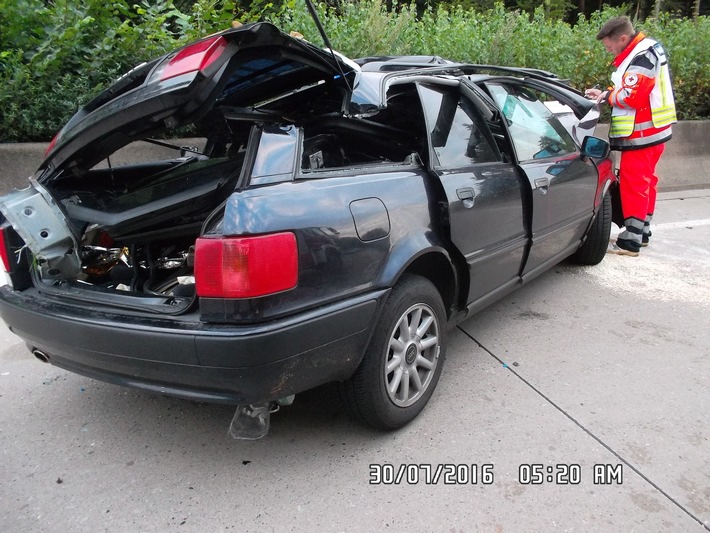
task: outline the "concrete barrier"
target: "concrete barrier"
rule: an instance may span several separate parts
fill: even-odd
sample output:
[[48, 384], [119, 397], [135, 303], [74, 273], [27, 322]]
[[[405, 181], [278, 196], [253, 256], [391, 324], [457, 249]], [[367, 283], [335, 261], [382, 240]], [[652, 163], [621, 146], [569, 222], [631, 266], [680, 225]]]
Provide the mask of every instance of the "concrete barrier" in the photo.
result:
[[[670, 191], [703, 188], [710, 188], [710, 146], [710, 119], [701, 121], [684, 121], [673, 126], [673, 139], [667, 143], [665, 152], [657, 170], [660, 178], [659, 191]], [[0, 195], [14, 188], [24, 188], [27, 184], [27, 177], [33, 175], [43, 158], [48, 143], [0, 143]], [[597, 136], [605, 138], [608, 132], [608, 125], [602, 123], [597, 130]], [[159, 147], [146, 145], [146, 151], [165, 150]]]
[[[666, 144], [666, 148], [657, 169], [657, 174], [659, 178], [659, 191], [665, 191], [710, 188], [710, 143], [710, 120], [703, 120], [699, 121], [683, 121], [673, 126], [673, 138]], [[608, 124], [602, 124], [597, 127], [596, 135], [605, 139], [608, 132]], [[618, 162], [618, 152], [613, 152], [614, 158]]]

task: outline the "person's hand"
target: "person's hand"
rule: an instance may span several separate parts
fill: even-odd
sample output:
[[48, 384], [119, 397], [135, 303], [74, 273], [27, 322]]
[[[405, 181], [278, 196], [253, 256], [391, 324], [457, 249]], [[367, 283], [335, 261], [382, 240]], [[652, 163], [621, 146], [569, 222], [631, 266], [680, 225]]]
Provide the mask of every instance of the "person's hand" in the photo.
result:
[[602, 103], [602, 102], [606, 101], [607, 96], [608, 92], [600, 89], [596, 87], [585, 90], [585, 97], [589, 99], [593, 100], [598, 104]]
[[586, 98], [598, 101], [600, 96], [601, 96], [602, 92], [600, 89], [596, 88], [585, 89], [585, 96]]

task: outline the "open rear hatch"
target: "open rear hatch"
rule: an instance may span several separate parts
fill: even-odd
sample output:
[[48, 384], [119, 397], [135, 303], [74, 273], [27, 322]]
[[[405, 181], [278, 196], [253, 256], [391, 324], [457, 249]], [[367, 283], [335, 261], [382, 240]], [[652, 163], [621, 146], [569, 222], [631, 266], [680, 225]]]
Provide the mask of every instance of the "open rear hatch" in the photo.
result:
[[[29, 249], [35, 287], [50, 295], [160, 313], [181, 313], [194, 301], [193, 254], [195, 239], [207, 231], [219, 232], [224, 202], [240, 183], [245, 183], [254, 151], [249, 148], [252, 128], [263, 122], [288, 123], [317, 113], [337, 114], [346, 109], [359, 71], [355, 63], [285, 34], [269, 23], [258, 23], [214, 35], [132, 70], [82, 108], [56, 136], [29, 187], [0, 198], [0, 210]], [[191, 137], [187, 144], [173, 140]]]

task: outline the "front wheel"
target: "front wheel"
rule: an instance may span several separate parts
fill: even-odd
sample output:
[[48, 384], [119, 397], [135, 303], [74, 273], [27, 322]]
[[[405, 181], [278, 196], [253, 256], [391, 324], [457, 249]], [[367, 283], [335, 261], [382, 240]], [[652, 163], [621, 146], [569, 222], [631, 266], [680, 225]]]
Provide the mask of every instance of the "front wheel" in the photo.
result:
[[445, 309], [440, 295], [432, 283], [420, 276], [406, 275], [396, 284], [388, 298], [368, 348], [358, 369], [352, 377], [340, 386], [341, 395], [350, 414], [369, 425], [381, 429], [394, 429], [402, 427], [416, 417], [428, 402], [437, 384], [444, 363], [447, 332]]
[[584, 265], [595, 265], [601, 262], [606, 253], [609, 241], [612, 221], [612, 206], [610, 194], [607, 192], [604, 196], [598, 212], [594, 221], [588, 232], [585, 242], [583, 244], [572, 257], [575, 262]]

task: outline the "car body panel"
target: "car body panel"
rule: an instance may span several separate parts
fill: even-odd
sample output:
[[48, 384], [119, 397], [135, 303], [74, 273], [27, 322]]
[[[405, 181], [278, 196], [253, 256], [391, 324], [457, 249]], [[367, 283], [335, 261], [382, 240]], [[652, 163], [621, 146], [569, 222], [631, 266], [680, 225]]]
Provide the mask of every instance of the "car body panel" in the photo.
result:
[[[494, 146], [489, 145], [484, 134], [479, 133], [473, 117], [475, 113], [466, 99], [456, 88], [447, 86], [441, 87], [420, 85], [419, 89], [424, 105], [430, 144], [434, 148], [431, 160], [436, 160], [432, 170], [439, 178], [447, 198], [451, 240], [464, 258], [469, 270], [467, 303], [473, 302], [520, 275], [527, 244], [523, 207], [524, 184], [514, 165], [495, 160]], [[496, 225], [496, 232], [475, 230]], [[472, 147], [474, 138], [477, 144], [476, 148]]]
[[27, 294], [19, 293], [6, 286], [0, 289], [0, 314], [12, 332], [24, 339], [33, 352], [38, 351], [52, 364], [83, 375], [117, 384], [194, 400], [228, 403], [258, 402], [289, 396], [328, 381], [345, 379], [354, 371], [370, 338], [373, 322], [386, 291], [374, 292], [291, 318], [259, 325], [226, 328], [202, 323], [189, 316], [179, 321], [113, 314], [60, 303], [52, 304]]
[[[383, 279], [383, 268], [394, 265], [396, 273], [404, 267], [397, 259], [397, 248], [408, 246], [409, 239], [417, 239], [416, 248], [433, 247], [436, 242], [421, 243], [419, 237], [430, 233], [431, 213], [436, 207], [435, 196], [424, 172], [417, 165], [363, 168], [356, 174], [302, 180], [249, 189], [227, 199], [222, 229], [223, 235], [242, 235], [272, 233], [288, 230], [296, 234], [299, 245], [300, 276], [298, 286], [291, 291], [261, 298], [259, 319], [268, 318], [275, 312], [286, 313], [323, 304], [334, 298], [342, 299], [375, 288], [392, 285], [393, 279]], [[253, 301], [228, 300], [219, 308], [224, 310], [223, 317], [206, 311], [207, 320], [240, 321], [253, 319]], [[353, 214], [353, 205], [364, 205], [383, 206], [366, 216], [360, 211], [357, 219]], [[328, 213], [327, 226], [323, 226], [323, 213]], [[380, 233], [377, 239], [368, 234], [373, 231]], [[401, 195], [402, 189], [407, 191], [407, 197]]]
[[[581, 162], [577, 154], [553, 161], [535, 162], [529, 161], [520, 164], [531, 185], [533, 203], [532, 212], [532, 245], [523, 274], [530, 272], [542, 264], [548, 259], [566, 251], [571, 247], [576, 248], [587, 229], [593, 209], [588, 200], [596, 191], [598, 179], [595, 168], [588, 163]], [[559, 172], [556, 167], [562, 167]]]
[[[60, 132], [30, 189], [0, 198], [0, 243], [15, 261], [5, 266], [15, 287], [0, 289], [0, 315], [40, 358], [67, 369], [118, 384], [188, 398], [229, 403], [269, 402], [325, 383], [349, 379], [361, 363], [390, 292], [406, 274], [426, 277], [440, 294], [449, 327], [506, 294], [581, 248], [609, 185], [615, 181], [609, 160], [584, 154], [578, 134], [594, 126], [595, 106], [545, 72], [453, 63], [436, 57], [376, 58], [355, 63], [261, 23], [222, 33], [138, 67], [88, 104]], [[195, 240], [202, 237], [238, 244], [243, 237], [279, 235], [294, 234], [297, 284], [248, 299], [198, 295]], [[135, 141], [171, 149], [180, 155], [114, 166], [110, 160], [118, 148], [130, 151]], [[516, 113], [530, 104], [539, 137], [531, 137]], [[230, 255], [217, 272], [239, 269], [249, 257]], [[184, 142], [169, 137], [189, 126], [201, 142]], [[194, 52], [198, 57], [187, 70], [174, 66]], [[564, 123], [548, 110], [561, 105]]]
[[[489, 80], [484, 84], [500, 107], [505, 118], [505, 123], [514, 146], [518, 163], [529, 184], [531, 211], [530, 229], [532, 242], [523, 275], [535, 271], [550, 258], [570, 253], [586, 232], [595, 207], [589, 204], [589, 198], [594, 196], [599, 180], [597, 168], [592, 161], [583, 157], [571, 134], [550, 110], [527, 89], [531, 87], [558, 98], [562, 97], [561, 90], [538, 83], [533, 83], [522, 87], [518, 80]], [[564, 102], [574, 105], [574, 99], [568, 97]]]

